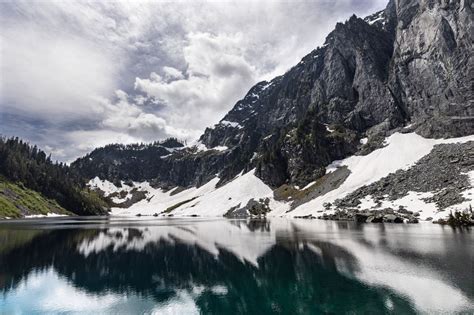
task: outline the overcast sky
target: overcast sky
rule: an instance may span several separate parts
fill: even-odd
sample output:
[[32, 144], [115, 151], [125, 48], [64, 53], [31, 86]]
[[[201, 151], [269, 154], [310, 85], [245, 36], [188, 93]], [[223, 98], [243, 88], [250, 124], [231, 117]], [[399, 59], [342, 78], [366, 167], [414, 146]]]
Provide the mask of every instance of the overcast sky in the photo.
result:
[[282, 74], [313, 49], [323, 44], [325, 36], [332, 30], [336, 22], [345, 20], [353, 13], [362, 17], [384, 8], [388, 0], [325, 0], [301, 1], [135, 2], [20, 1], [0, 2], [0, 134], [7, 136], [19, 136], [52, 153], [55, 159], [70, 161], [96, 147], [111, 143], [126, 143], [157, 140], [172, 136], [191, 141], [197, 139], [205, 127], [215, 124], [246, 92], [256, 82]]

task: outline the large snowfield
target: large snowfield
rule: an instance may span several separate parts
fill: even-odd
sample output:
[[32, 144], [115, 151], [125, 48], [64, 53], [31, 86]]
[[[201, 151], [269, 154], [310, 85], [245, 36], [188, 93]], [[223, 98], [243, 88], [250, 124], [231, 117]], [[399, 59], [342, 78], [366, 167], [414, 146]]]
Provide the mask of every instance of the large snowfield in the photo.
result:
[[[442, 139], [430, 139], [424, 138], [414, 133], [395, 133], [386, 139], [386, 145], [382, 148], [376, 150], [365, 156], [352, 156], [340, 161], [335, 161], [327, 167], [328, 172], [334, 171], [337, 167], [346, 166], [350, 171], [350, 175], [339, 187], [300, 206], [289, 212], [290, 207], [289, 203], [274, 200], [272, 189], [255, 176], [253, 171], [240, 175], [226, 185], [216, 188], [219, 177], [215, 178], [199, 188], [192, 188], [173, 194], [173, 190], [165, 192], [161, 189], [152, 188], [147, 182], [139, 183], [134, 183], [134, 187], [147, 191], [147, 198], [125, 209], [116, 207], [112, 209], [112, 215], [148, 215], [159, 214], [168, 208], [183, 203], [172, 211], [173, 216], [189, 216], [194, 215], [210, 217], [221, 216], [232, 207], [238, 206], [243, 207], [251, 199], [269, 198], [272, 211], [267, 215], [289, 217], [307, 215], [320, 215], [322, 211], [333, 211], [324, 209], [324, 204], [343, 197], [361, 187], [372, 183], [400, 169], [408, 169], [424, 156], [428, 154], [436, 144], [451, 143], [461, 143], [474, 140], [474, 135], [460, 138]], [[398, 200], [383, 202], [382, 207], [397, 207], [401, 205], [412, 211], [420, 211], [420, 219], [445, 217], [450, 211], [439, 212], [435, 204], [423, 202], [422, 198], [430, 197], [431, 193], [410, 192], [408, 195]], [[95, 178], [90, 183], [91, 187], [100, 189], [108, 195], [123, 189], [129, 192], [133, 187], [117, 188], [112, 183]], [[459, 205], [451, 206], [448, 210], [459, 209], [465, 209], [473, 200], [474, 192], [472, 188], [462, 193], [464, 197], [469, 200]], [[368, 208], [375, 206], [370, 196], [366, 196], [362, 201], [362, 206]], [[474, 173], [470, 171], [471, 183], [474, 187]], [[128, 196], [121, 200], [115, 197], [114, 202], [124, 201]]]

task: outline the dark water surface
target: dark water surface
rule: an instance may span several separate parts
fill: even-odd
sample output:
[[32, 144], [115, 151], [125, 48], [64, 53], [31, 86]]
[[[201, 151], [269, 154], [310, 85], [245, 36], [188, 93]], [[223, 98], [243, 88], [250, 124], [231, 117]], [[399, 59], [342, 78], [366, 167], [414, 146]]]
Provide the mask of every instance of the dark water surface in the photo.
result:
[[195, 314], [439, 314], [474, 313], [474, 236], [472, 231], [461, 231], [430, 224], [407, 225], [357, 224], [311, 220], [284, 220], [254, 221], [211, 219], [181, 219], [61, 218], [0, 222], [0, 314], [78, 313], [97, 314]]

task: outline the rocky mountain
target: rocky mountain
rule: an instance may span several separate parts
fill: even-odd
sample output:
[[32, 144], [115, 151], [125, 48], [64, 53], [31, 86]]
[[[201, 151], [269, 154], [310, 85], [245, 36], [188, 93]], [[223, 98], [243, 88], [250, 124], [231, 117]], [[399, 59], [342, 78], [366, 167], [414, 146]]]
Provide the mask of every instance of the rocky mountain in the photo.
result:
[[90, 178], [97, 176], [101, 178], [106, 178], [116, 183], [121, 179], [136, 180], [151, 180], [157, 177], [162, 171], [164, 165], [163, 161], [174, 152], [185, 149], [184, 144], [175, 139], [168, 139], [164, 141], [147, 144], [133, 144], [129, 145], [115, 144], [109, 145], [95, 150], [74, 162], [73, 167], [81, 170], [81, 173]]
[[426, 138], [460, 137], [474, 134], [473, 60], [472, 53], [473, 4], [471, 0], [391, 0], [385, 9], [365, 18], [353, 16], [344, 23], [339, 23], [327, 37], [324, 45], [313, 50], [285, 74], [272, 80], [258, 83], [213, 127], [205, 130], [198, 146], [190, 147], [178, 146], [172, 148], [164, 144], [131, 147], [111, 146], [96, 150], [73, 163], [72, 167], [90, 178], [97, 176], [101, 179], [119, 183], [123, 180], [148, 181], [154, 188], [191, 187], [206, 184], [218, 175], [217, 187], [224, 185], [240, 174], [255, 169], [255, 175], [268, 186], [274, 189], [285, 187], [302, 187], [326, 177], [328, 165], [352, 155], [366, 155], [384, 146], [384, 139], [397, 132], [414, 132]]

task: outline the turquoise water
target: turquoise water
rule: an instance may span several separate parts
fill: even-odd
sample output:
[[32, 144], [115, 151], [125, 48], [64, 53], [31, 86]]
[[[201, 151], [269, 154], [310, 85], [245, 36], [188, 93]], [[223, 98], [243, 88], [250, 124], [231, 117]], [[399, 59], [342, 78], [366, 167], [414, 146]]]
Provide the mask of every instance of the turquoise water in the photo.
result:
[[181, 219], [60, 218], [1, 222], [0, 230], [0, 314], [11, 314], [255, 314], [474, 314], [474, 234], [470, 231], [453, 229], [430, 224], [406, 225], [358, 224], [312, 220], [282, 220], [257, 221], [210, 219]]

